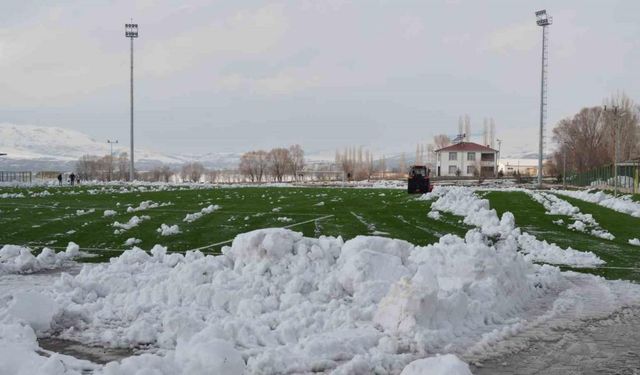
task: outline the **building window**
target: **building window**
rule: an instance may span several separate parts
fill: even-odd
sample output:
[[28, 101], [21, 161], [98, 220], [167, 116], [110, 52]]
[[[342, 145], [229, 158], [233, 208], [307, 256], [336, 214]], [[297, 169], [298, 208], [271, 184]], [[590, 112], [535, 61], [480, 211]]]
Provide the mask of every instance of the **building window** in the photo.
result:
[[449, 166], [448, 170], [448, 174], [452, 176], [455, 175], [456, 175], [457, 169], [457, 167], [455, 166]]
[[467, 161], [475, 161], [476, 159], [476, 153], [474, 152], [468, 152], [467, 155]]
[[457, 159], [457, 152], [449, 152], [449, 160], [452, 161], [458, 160]]
[[476, 168], [475, 166], [467, 166], [467, 173], [468, 175], [472, 175], [475, 174]]
[[481, 161], [494, 161], [495, 159], [495, 154], [493, 153], [482, 153], [481, 156]]

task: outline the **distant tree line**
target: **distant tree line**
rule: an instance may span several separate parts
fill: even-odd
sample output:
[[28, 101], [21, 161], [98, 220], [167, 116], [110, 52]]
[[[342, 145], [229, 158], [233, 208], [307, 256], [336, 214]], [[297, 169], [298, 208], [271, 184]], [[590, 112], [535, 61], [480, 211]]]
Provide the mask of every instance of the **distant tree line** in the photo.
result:
[[301, 146], [296, 144], [286, 148], [274, 148], [269, 151], [259, 150], [246, 152], [241, 156], [238, 168], [241, 175], [251, 182], [258, 182], [273, 181], [282, 182], [286, 180], [292, 180], [296, 181], [302, 178], [302, 172], [305, 165], [304, 155], [304, 151]]
[[[117, 156], [112, 157], [109, 155], [104, 156], [84, 155], [75, 163], [75, 172], [78, 177], [83, 180], [108, 181], [116, 181], [120, 180], [124, 181], [129, 179], [129, 159], [127, 153], [122, 153]], [[178, 169], [174, 169], [165, 164], [161, 164], [147, 171], [136, 171], [136, 179], [144, 181], [155, 182], [171, 182], [173, 177], [184, 182], [217, 182], [219, 176], [230, 176], [234, 174], [227, 171], [223, 172], [216, 170], [210, 170], [206, 168], [199, 162], [190, 162], [184, 164]]]
[[345, 179], [350, 180], [369, 180], [376, 171], [373, 158], [373, 155], [371, 151], [360, 146], [361, 147], [347, 147], [342, 151], [337, 150], [335, 156], [335, 162], [344, 174]]
[[83, 180], [101, 180], [105, 181], [114, 180], [124, 180], [129, 178], [129, 159], [127, 153], [121, 153], [116, 156], [107, 155], [105, 156], [83, 155], [76, 163], [75, 168], [75, 172], [78, 177]]

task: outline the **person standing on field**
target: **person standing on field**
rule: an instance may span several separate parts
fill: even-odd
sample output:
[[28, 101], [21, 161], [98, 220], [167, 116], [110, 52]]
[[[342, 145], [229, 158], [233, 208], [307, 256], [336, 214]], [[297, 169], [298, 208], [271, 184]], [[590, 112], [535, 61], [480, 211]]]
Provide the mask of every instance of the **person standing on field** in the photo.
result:
[[62, 186], [62, 174], [59, 174], [57, 177], [59, 184], [59, 186]]
[[74, 186], [75, 178], [76, 180], [76, 175], [72, 172], [69, 177], [70, 177], [70, 182], [71, 186]]

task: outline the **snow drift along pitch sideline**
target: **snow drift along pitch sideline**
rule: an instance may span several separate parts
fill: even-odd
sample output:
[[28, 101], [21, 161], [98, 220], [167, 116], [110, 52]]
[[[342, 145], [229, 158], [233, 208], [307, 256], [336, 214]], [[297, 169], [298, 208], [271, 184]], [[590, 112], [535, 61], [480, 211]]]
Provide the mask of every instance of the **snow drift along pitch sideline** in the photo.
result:
[[[578, 267], [593, 267], [606, 263], [592, 252], [586, 252], [575, 250], [571, 248], [563, 249], [555, 244], [550, 244], [545, 241], [540, 241], [534, 236], [523, 231], [515, 226], [515, 216], [510, 212], [505, 212], [500, 219], [495, 210], [490, 208], [490, 202], [486, 199], [481, 199], [477, 197], [473, 189], [466, 187], [436, 187], [432, 192], [422, 195], [421, 200], [434, 200], [431, 206], [432, 211], [428, 215], [433, 218], [439, 216], [438, 211], [448, 212], [463, 217], [464, 223], [478, 228], [485, 236], [499, 240], [498, 245], [508, 246], [525, 254], [525, 258], [532, 261], [561, 265], [566, 265]], [[520, 188], [514, 191], [522, 191]]]

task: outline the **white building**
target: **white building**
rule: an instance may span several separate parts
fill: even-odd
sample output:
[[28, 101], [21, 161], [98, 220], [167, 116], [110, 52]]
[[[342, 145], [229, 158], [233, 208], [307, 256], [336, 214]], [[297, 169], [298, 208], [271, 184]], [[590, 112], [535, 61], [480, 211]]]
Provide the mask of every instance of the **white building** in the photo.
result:
[[471, 142], [462, 142], [452, 145], [436, 150], [436, 176], [452, 176], [471, 177], [481, 175], [485, 177], [494, 177], [497, 173], [497, 161], [498, 151], [486, 146]]
[[519, 174], [523, 176], [537, 176], [538, 166], [538, 159], [510, 159], [512, 158], [505, 159], [501, 158], [499, 164], [498, 170], [503, 172], [504, 176], [512, 176], [516, 174]]

